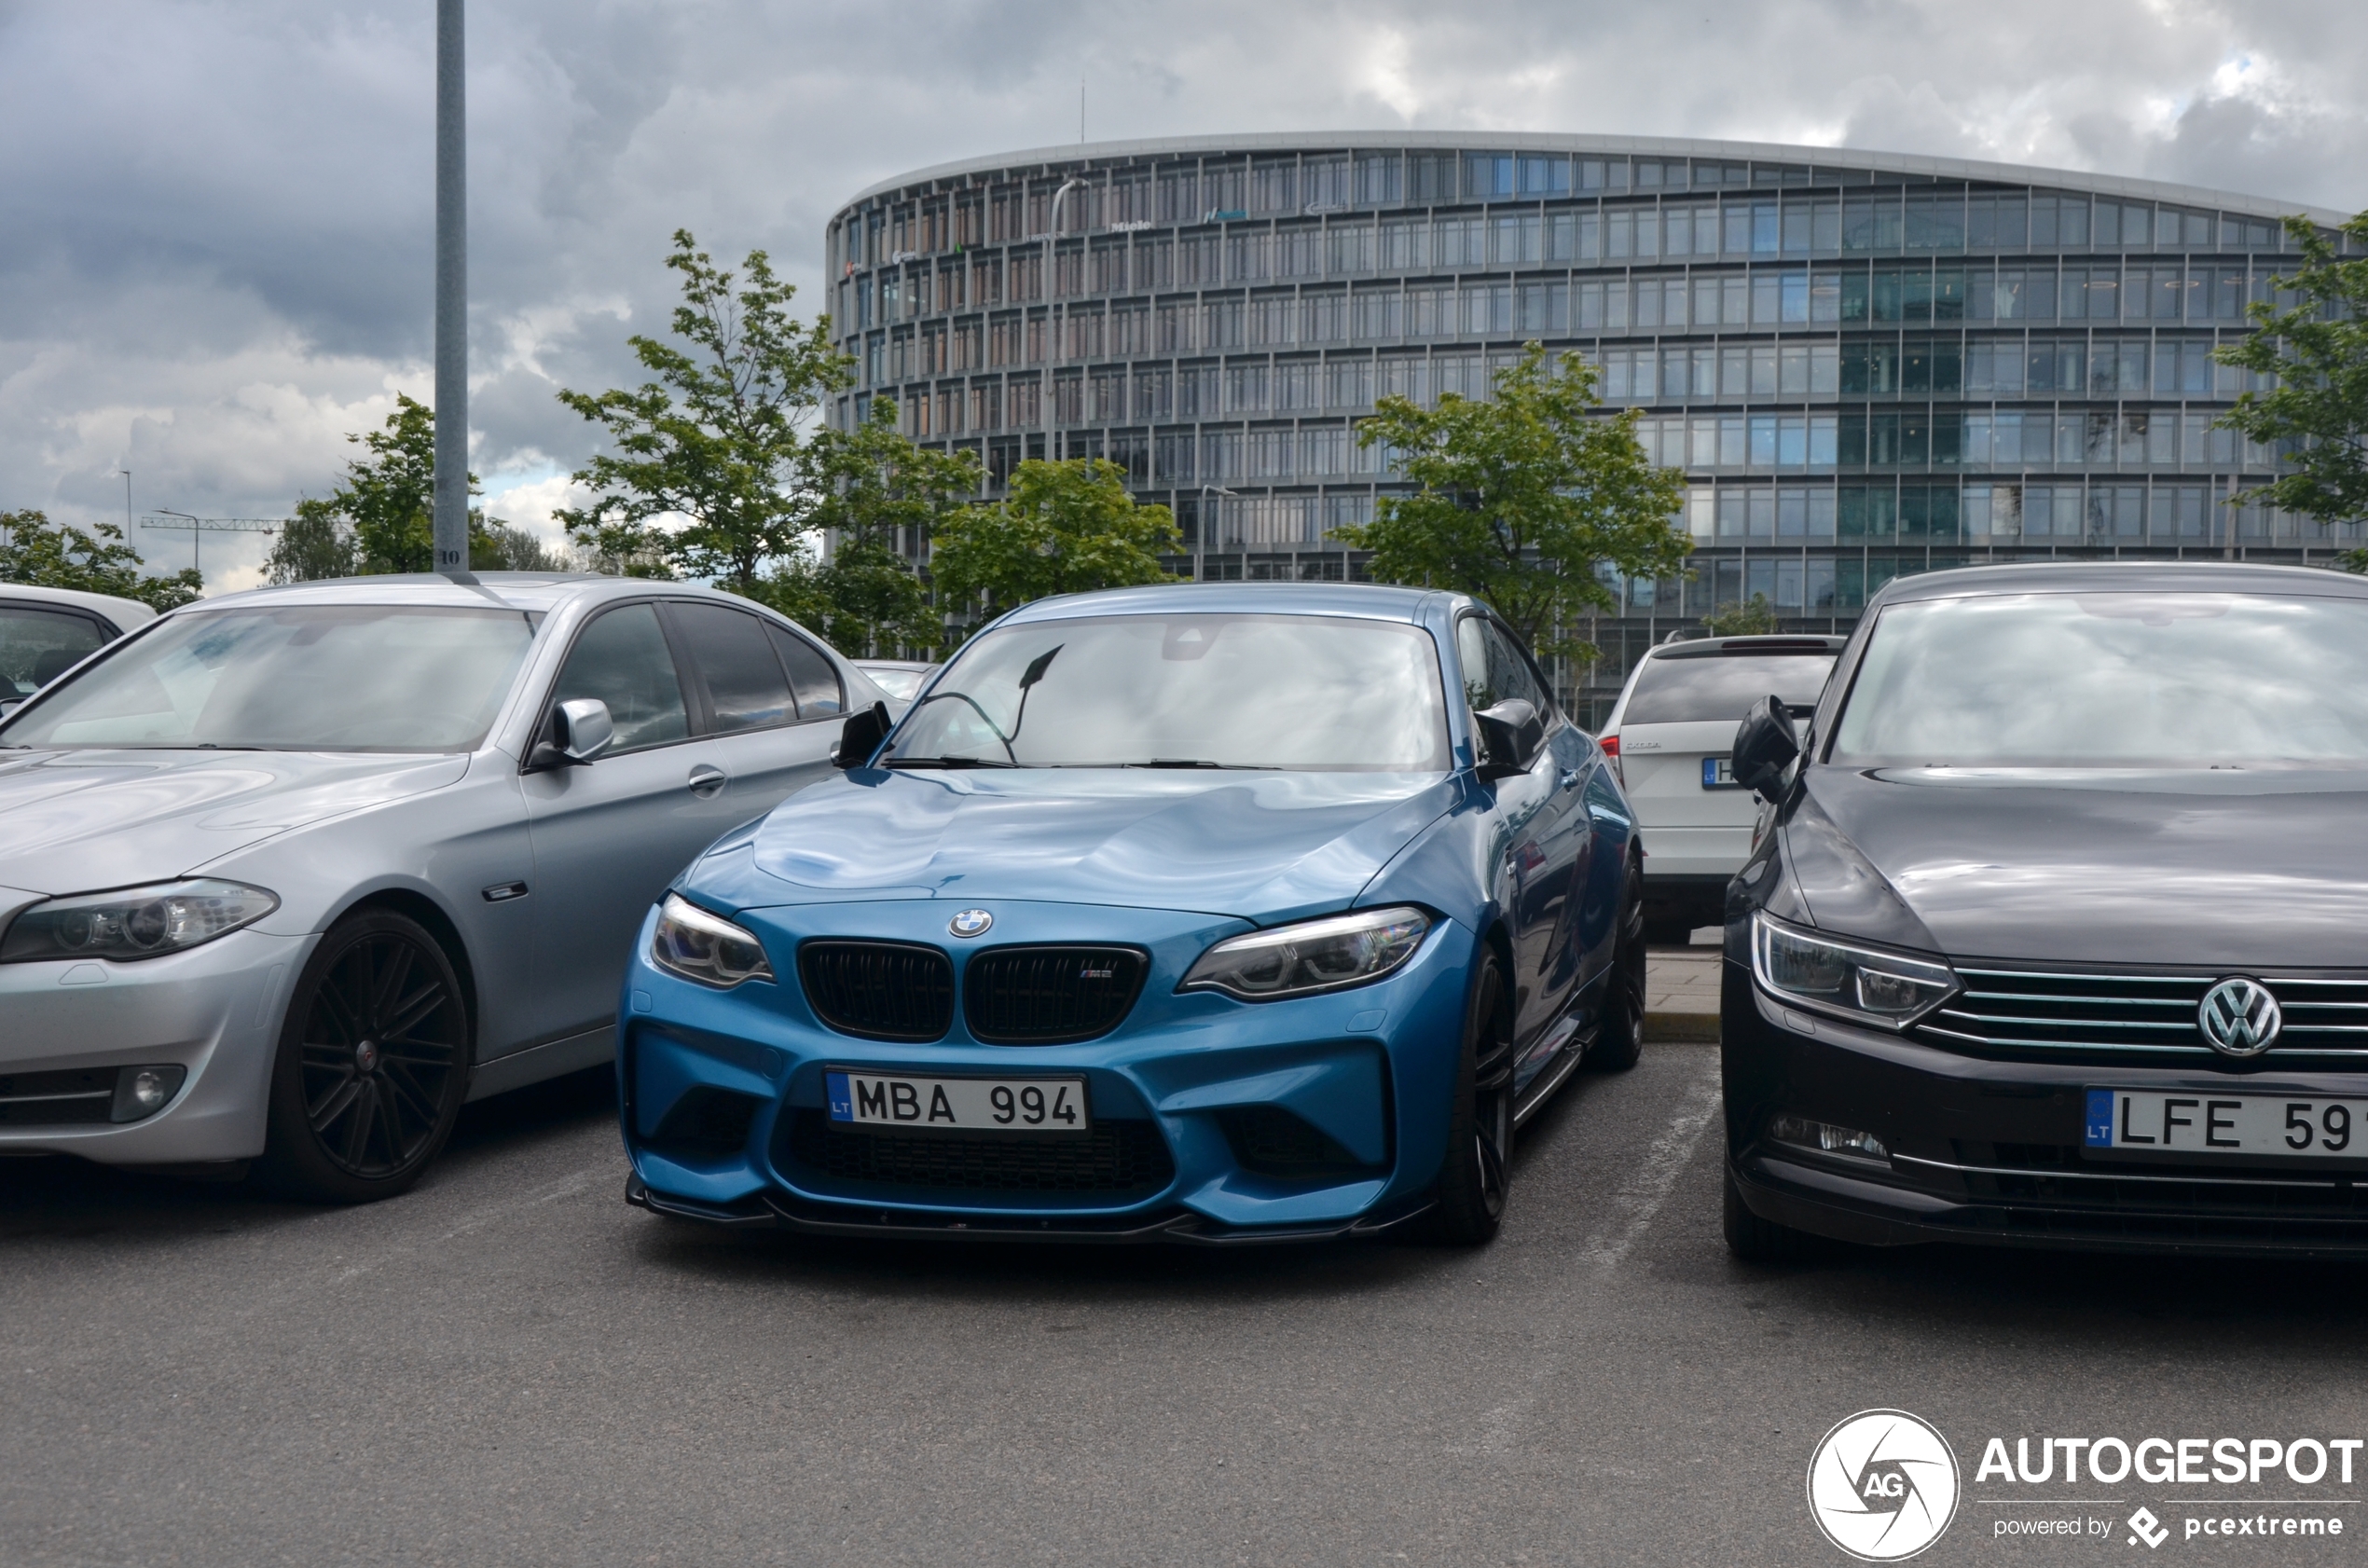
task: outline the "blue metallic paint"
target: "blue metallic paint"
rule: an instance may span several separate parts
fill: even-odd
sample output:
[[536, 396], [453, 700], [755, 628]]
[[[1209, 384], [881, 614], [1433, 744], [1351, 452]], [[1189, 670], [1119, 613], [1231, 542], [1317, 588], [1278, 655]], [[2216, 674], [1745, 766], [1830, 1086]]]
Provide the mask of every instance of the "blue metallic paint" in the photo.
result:
[[[654, 910], [626, 977], [619, 1057], [626, 1142], [640, 1183], [691, 1208], [747, 1214], [762, 1200], [869, 1217], [1048, 1217], [1095, 1223], [1182, 1211], [1241, 1236], [1273, 1228], [1338, 1227], [1419, 1203], [1440, 1169], [1470, 970], [1483, 942], [1499, 950], [1524, 997], [1525, 1080], [1550, 1064], [1557, 1043], [1578, 1049], [1610, 957], [1633, 823], [1593, 741], [1564, 723], [1530, 774], [1491, 782], [1476, 777], [1467, 711], [1450, 702], [1454, 770], [1443, 776], [1049, 770], [927, 773], [860, 768], [816, 785], [718, 842], [681, 880], [677, 892], [754, 930], [781, 979], [722, 992], [659, 971], [648, 959]], [[1152, 1117], [1168, 1142], [1177, 1176], [1163, 1192], [1110, 1204], [1075, 1194], [994, 1194], [948, 1207], [942, 1192], [859, 1190], [777, 1161], [777, 1131], [788, 1111], [821, 1107], [826, 1066], [922, 1072], [1082, 1073], [1095, 1118]], [[971, 1040], [960, 1014], [944, 1038], [923, 1046], [863, 1040], [829, 1030], [808, 1011], [795, 980], [797, 942], [818, 936], [892, 939], [938, 946], [956, 961], [1002, 944], [1086, 941], [1134, 944], [1152, 957], [1135, 1008], [1112, 1035], [1079, 1044], [1009, 1048]], [[1383, 981], [1328, 995], [1259, 1003], [1175, 988], [1195, 957], [1223, 937], [1292, 919], [1404, 902], [1439, 917], [1413, 959]], [[1452, 623], [1477, 607], [1452, 595], [1357, 587], [1262, 585], [1140, 590], [1039, 602], [1010, 619], [1172, 610], [1372, 615], [1414, 622], [1433, 633], [1449, 692], [1461, 690]], [[1257, 1104], [1285, 1106], [1372, 1167], [1352, 1177], [1301, 1184], [1256, 1175], [1237, 1163], [1215, 1113]], [[737, 1155], [701, 1161], [647, 1143], [668, 1108], [695, 1083], [752, 1095], [763, 1104]], [[995, 915], [991, 933], [967, 942], [945, 929], [954, 912], [975, 906]]]

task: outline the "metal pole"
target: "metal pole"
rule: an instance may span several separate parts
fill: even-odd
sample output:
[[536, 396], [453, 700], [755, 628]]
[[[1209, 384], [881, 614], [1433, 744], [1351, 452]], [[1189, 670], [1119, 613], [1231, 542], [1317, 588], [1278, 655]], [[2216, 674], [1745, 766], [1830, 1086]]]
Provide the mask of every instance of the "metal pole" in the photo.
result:
[[436, 187], [434, 543], [435, 571], [460, 583], [474, 583], [469, 568], [467, 454], [468, 415], [467, 401], [464, 23], [464, 0], [437, 0]]

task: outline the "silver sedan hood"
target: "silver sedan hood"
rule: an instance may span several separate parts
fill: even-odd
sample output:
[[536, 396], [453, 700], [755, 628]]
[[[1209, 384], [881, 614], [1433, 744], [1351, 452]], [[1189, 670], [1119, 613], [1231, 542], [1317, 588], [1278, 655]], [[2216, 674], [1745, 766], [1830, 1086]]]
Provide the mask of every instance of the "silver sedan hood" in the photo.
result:
[[468, 772], [469, 757], [268, 751], [125, 750], [0, 752], [0, 887], [55, 896], [176, 877], [281, 832], [458, 782]]

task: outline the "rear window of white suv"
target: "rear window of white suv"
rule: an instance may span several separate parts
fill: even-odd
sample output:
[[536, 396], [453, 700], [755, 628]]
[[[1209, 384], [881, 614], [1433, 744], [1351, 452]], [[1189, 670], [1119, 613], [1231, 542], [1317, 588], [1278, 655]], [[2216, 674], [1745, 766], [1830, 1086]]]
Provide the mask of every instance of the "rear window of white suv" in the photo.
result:
[[1833, 653], [1785, 654], [1737, 653], [1651, 657], [1645, 662], [1621, 716], [1621, 725], [1718, 721], [1740, 722], [1754, 701], [1772, 694], [1782, 698], [1789, 708], [1804, 709], [1814, 705], [1835, 663]]

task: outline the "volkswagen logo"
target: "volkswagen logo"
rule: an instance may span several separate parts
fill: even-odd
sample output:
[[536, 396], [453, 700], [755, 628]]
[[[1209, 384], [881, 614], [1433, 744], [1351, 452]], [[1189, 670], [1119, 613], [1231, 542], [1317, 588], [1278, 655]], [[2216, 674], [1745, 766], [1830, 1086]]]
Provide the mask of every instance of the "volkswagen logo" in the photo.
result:
[[2248, 1057], [2260, 1053], [2275, 1042], [2283, 1023], [2278, 1001], [2265, 986], [2250, 978], [2235, 977], [2222, 981], [2205, 994], [2198, 1010], [2198, 1025], [2207, 1040], [2215, 1050], [2233, 1057]]
[[979, 936], [990, 928], [993, 923], [993, 915], [985, 910], [973, 908], [959, 912], [950, 920], [948, 929], [957, 938], [970, 938]]

